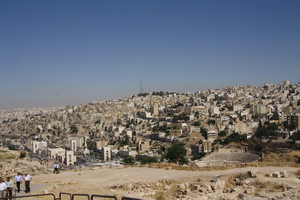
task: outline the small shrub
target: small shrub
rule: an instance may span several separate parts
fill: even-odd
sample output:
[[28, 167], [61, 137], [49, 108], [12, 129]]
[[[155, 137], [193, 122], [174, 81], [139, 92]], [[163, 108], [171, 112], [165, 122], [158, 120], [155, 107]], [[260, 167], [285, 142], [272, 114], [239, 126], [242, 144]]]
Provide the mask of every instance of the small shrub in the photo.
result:
[[234, 176], [234, 178], [239, 179], [241, 181], [245, 180], [249, 178], [250, 178], [252, 177], [248, 174], [250, 173], [241, 173], [239, 174]]
[[235, 184], [234, 177], [230, 176], [225, 182], [225, 188], [233, 188], [231, 187], [235, 186]]
[[285, 185], [281, 184], [274, 183], [272, 186], [272, 188], [276, 191], [283, 192], [284, 190], [284, 186]]
[[162, 195], [164, 194], [160, 194], [157, 198], [156, 196], [156, 200], [168, 200]]
[[23, 158], [26, 157], [27, 153], [26, 155], [26, 152], [22, 151], [21, 153], [20, 151], [20, 155], [19, 158]]
[[126, 165], [133, 165], [134, 163], [134, 158], [131, 156], [125, 156], [122, 161], [124, 161], [122, 162]]

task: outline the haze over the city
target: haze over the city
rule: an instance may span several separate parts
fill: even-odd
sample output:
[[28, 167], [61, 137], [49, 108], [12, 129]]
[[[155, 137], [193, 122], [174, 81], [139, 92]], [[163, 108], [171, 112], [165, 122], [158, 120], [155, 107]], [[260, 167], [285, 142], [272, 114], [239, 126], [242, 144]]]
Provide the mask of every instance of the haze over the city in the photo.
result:
[[6, 109], [22, 107], [47, 107], [71, 104], [75, 105], [94, 101], [118, 98], [139, 93], [141, 81], [144, 91], [194, 92], [203, 89], [224, 87], [238, 85], [262, 85], [266, 83], [281, 83], [284, 79], [299, 83], [300, 61], [300, 2], [295, 0], [281, 1], [240, 1], [236, 0], [224, 1], [198, 1], [194, 0], [182, 1], [176, 0], [160, 1], [156, 0], [146, 1], [134, 0], [120, 1], [65, 1], [49, 1], [0, 1], [0, 109]]

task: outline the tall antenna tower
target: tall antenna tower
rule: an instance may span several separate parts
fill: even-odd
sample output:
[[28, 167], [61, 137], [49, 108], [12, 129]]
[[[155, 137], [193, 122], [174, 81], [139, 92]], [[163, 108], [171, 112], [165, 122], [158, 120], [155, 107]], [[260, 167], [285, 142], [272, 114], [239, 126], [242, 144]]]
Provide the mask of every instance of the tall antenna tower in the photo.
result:
[[144, 93], [144, 90], [142, 86], [142, 82], [140, 80], [140, 89], [139, 93], [141, 94]]

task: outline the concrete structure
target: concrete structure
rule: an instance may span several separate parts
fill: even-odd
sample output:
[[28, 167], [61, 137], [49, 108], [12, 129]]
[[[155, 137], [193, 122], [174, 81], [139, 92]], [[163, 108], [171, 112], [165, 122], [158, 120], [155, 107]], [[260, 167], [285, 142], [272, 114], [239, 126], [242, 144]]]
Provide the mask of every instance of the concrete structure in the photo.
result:
[[217, 131], [213, 130], [211, 130], [207, 132], [207, 140], [213, 140], [217, 138]]
[[202, 150], [204, 153], [208, 153], [212, 151], [212, 143], [209, 141], [204, 141], [202, 145]]
[[74, 164], [76, 161], [76, 156], [75, 156], [73, 151], [71, 150], [67, 150], [69, 151], [65, 151], [65, 157], [64, 162], [67, 166], [71, 165], [75, 165]]
[[32, 152], [34, 153], [38, 153], [39, 149], [40, 151], [47, 148], [47, 142], [45, 141], [32, 141]]
[[202, 153], [202, 145], [193, 145], [192, 147], [191, 145], [191, 150], [193, 155], [200, 155], [198, 154]]
[[109, 147], [105, 147], [101, 148], [101, 159], [105, 161], [110, 161], [111, 159], [111, 148]]
[[205, 161], [231, 161], [244, 163], [248, 163], [256, 161], [261, 158], [258, 155], [249, 153], [239, 152], [215, 152], [211, 154], [203, 159]]
[[151, 106], [151, 112], [152, 116], [158, 116], [159, 112], [159, 109], [158, 104], [155, 103], [155, 104]]
[[219, 115], [220, 114], [219, 107], [213, 106], [210, 108], [210, 114], [213, 115]]
[[77, 137], [76, 140], [76, 144], [78, 148], [83, 148], [87, 147], [87, 140], [90, 138], [88, 136], [85, 136], [81, 137]]
[[150, 140], [145, 140], [147, 141], [139, 141], [138, 144], [138, 148], [137, 148], [139, 152], [143, 152], [149, 150], [151, 148], [151, 144]]
[[70, 146], [72, 151], [76, 152], [77, 150], [77, 144], [76, 139], [71, 139], [70, 142]]
[[234, 128], [235, 132], [242, 134], [248, 133], [249, 131], [247, 128], [246, 123], [245, 123], [242, 121], [238, 120], [236, 124], [235, 122], [235, 126]]
[[287, 121], [289, 125], [293, 125], [296, 127], [294, 128], [300, 129], [300, 115], [299, 113], [295, 113], [287, 117]]
[[66, 150], [62, 148], [48, 148], [48, 156], [49, 158], [59, 160], [61, 162], [63, 162], [65, 157], [65, 152]]

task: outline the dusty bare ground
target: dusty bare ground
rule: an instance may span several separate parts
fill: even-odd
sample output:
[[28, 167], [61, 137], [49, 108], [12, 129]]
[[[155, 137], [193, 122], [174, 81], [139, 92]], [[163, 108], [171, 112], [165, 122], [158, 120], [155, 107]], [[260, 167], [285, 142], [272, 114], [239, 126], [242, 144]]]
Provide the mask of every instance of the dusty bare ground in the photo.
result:
[[[201, 179], [201, 181], [205, 182], [211, 179], [212, 176], [221, 174], [224, 180], [230, 176], [249, 171], [254, 172], [260, 180], [269, 181], [273, 181], [290, 185], [296, 185], [300, 186], [300, 180], [296, 178], [294, 173], [300, 168], [286, 167], [256, 167], [238, 168], [226, 170], [208, 171], [196, 171], [174, 170], [147, 168], [129, 167], [131, 168], [120, 168], [122, 169], [110, 168], [84, 169], [80, 171], [65, 171], [58, 174], [45, 174], [37, 175], [33, 177], [32, 185], [46, 184], [47, 186], [39, 190], [36, 190], [35, 193], [50, 192], [57, 194], [61, 192], [95, 194], [116, 195], [118, 196], [123, 195], [129, 195], [124, 191], [116, 190], [112, 189], [112, 186], [125, 185], [139, 183], [143, 184], [156, 182], [160, 180], [170, 180], [175, 181], [178, 183], [190, 182]], [[276, 171], [281, 171], [286, 170], [289, 174], [289, 178], [268, 178], [264, 176], [266, 173], [270, 173]], [[136, 193], [135, 197], [139, 197]]]

